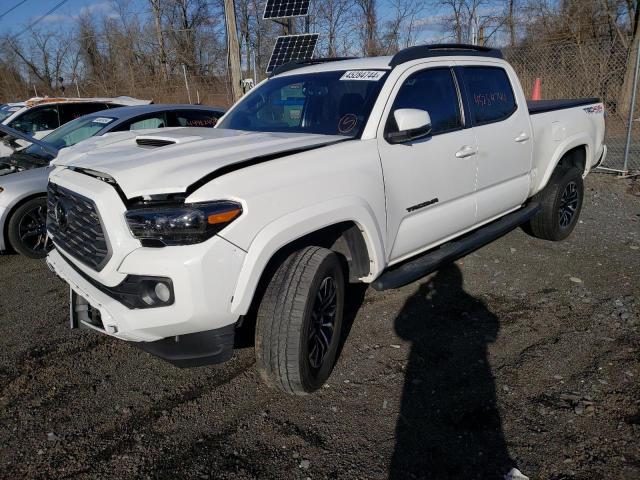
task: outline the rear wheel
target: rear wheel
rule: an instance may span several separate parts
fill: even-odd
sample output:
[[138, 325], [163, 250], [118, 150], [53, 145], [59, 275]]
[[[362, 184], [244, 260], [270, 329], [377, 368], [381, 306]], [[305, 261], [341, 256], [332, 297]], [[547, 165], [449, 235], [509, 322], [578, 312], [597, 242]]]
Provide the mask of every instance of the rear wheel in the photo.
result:
[[47, 201], [45, 197], [39, 197], [30, 200], [18, 207], [9, 220], [8, 227], [8, 236], [9, 242], [15, 251], [27, 257], [37, 259], [46, 257], [52, 247], [52, 243], [48, 238], [46, 229]]
[[525, 231], [535, 237], [548, 240], [557, 241], [562, 240], [569, 236], [577, 223], [582, 208], [584, 189], [582, 175], [579, 169], [572, 167], [568, 168], [558, 167], [550, 179], [548, 185], [533, 199], [540, 202], [542, 210], [525, 225]]
[[343, 317], [345, 283], [343, 269], [337, 255], [331, 251], [320, 247], [307, 247], [292, 254], [279, 266], [267, 287], [259, 307], [257, 317], [255, 345], [257, 366], [266, 383], [285, 392], [301, 395], [312, 392], [321, 387], [328, 378], [332, 370], [337, 356]]

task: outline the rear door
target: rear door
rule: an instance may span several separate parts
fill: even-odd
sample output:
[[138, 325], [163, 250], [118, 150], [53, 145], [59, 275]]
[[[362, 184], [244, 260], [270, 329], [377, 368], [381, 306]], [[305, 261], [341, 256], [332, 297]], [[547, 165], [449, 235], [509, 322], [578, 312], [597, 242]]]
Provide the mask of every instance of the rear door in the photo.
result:
[[478, 144], [477, 160], [478, 164], [477, 198], [478, 222], [488, 221], [518, 207], [525, 201], [529, 191], [532, 154], [532, 130], [526, 102], [520, 89], [514, 89], [512, 85], [517, 85], [517, 79], [512, 69], [506, 67], [501, 63], [485, 63], [458, 61], [459, 67], [455, 70], [466, 93], [468, 116], [473, 128]]
[[[458, 87], [451, 64], [434, 62], [409, 69], [399, 78], [383, 115], [383, 121], [378, 130], [378, 146], [383, 168], [387, 203], [388, 243], [392, 245], [389, 262], [397, 262], [442, 242], [474, 224], [476, 211], [475, 191], [476, 177], [476, 140], [472, 129], [465, 126], [464, 115]], [[426, 110], [432, 119], [432, 133], [428, 137], [402, 144], [391, 144], [385, 139], [387, 133], [398, 130], [392, 113], [399, 108], [412, 108]]]

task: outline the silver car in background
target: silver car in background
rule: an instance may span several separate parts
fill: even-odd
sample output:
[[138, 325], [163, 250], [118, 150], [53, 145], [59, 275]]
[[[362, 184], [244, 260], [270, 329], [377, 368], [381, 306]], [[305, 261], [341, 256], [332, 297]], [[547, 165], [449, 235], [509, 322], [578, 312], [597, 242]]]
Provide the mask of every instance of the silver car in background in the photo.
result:
[[225, 111], [221, 108], [193, 105], [166, 105], [158, 104], [115, 108], [94, 113], [74, 120], [58, 128], [40, 140], [27, 137], [20, 133], [1, 126], [2, 131], [14, 137], [31, 142], [30, 146], [16, 150], [12, 155], [0, 159], [0, 252], [12, 250], [31, 258], [44, 258], [51, 246], [46, 233], [46, 216], [47, 202], [46, 195], [48, 176], [51, 170], [50, 163], [61, 149], [72, 146], [88, 138], [116, 132], [123, 132], [170, 127], [213, 127]]

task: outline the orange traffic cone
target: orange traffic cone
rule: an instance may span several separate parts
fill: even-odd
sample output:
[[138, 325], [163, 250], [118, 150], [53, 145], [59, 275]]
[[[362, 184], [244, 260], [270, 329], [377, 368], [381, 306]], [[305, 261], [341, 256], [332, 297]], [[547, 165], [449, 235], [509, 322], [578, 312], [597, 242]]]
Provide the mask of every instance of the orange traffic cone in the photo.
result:
[[534, 84], [531, 100], [541, 100], [542, 94], [541, 78], [536, 78]]

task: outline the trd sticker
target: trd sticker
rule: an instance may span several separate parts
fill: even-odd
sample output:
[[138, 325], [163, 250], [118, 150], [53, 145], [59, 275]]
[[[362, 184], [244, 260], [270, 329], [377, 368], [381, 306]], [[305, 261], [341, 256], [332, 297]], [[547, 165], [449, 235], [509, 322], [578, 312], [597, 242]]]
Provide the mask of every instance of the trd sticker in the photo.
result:
[[384, 71], [366, 70], [355, 70], [351, 71], [346, 71], [340, 79], [340, 80], [359, 81], [378, 81], [383, 77], [385, 73]]
[[352, 131], [355, 127], [357, 123], [357, 116], [354, 114], [346, 114], [340, 118], [338, 125], [338, 129], [340, 134], [346, 134]]
[[597, 106], [587, 107], [582, 109], [588, 114], [598, 114], [603, 112], [605, 110], [604, 109], [603, 105], [595, 105]]

